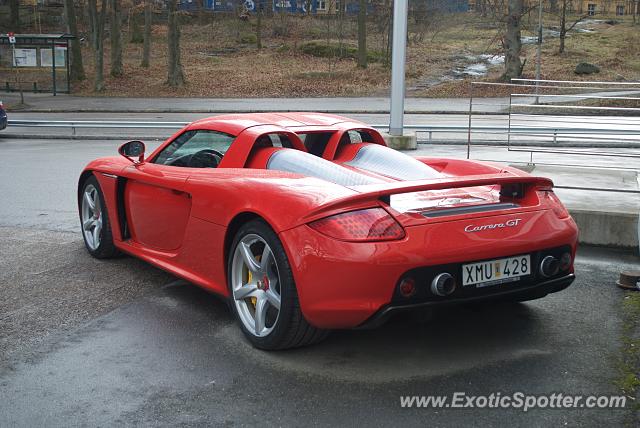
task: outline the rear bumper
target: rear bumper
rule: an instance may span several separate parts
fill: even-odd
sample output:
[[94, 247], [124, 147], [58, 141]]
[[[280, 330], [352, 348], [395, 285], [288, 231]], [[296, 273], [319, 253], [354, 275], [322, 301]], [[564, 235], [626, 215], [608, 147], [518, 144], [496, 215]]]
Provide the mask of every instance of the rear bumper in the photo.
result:
[[[440, 220], [429, 224], [405, 228], [406, 238], [396, 241], [360, 243], [344, 242], [331, 239], [304, 225], [280, 233], [293, 273], [303, 314], [312, 325], [321, 328], [352, 328], [361, 326], [386, 308], [417, 304], [433, 305], [437, 304], [462, 303], [468, 297], [472, 300], [491, 299], [509, 286], [486, 287], [476, 294], [464, 292], [444, 299], [418, 293], [413, 300], [402, 301], [397, 298], [398, 283], [410, 273], [422, 289], [428, 288], [429, 276], [441, 269], [456, 269], [460, 276], [462, 264], [524, 254], [532, 254], [532, 262], [540, 260], [542, 252], [566, 248], [574, 257], [577, 240], [577, 227], [570, 217], [559, 219], [550, 209], [533, 212], [475, 218], [473, 224], [479, 226], [520, 218], [518, 227], [484, 230], [472, 233], [464, 232], [471, 220], [448, 221]], [[543, 286], [549, 281], [534, 274], [510, 287], [517, 291]], [[555, 280], [574, 271], [572, 266], [568, 270], [551, 279]]]
[[395, 305], [391, 304], [382, 308], [357, 328], [364, 329], [375, 328], [385, 323], [389, 317], [397, 313], [418, 310], [427, 308], [469, 303], [481, 301], [499, 300], [503, 298], [517, 298], [532, 295], [536, 297], [542, 297], [548, 294], [560, 291], [568, 287], [575, 279], [575, 274], [571, 273], [561, 277], [542, 282], [537, 284], [512, 290], [504, 290], [488, 295], [463, 298], [452, 300], [434, 301], [403, 305]]

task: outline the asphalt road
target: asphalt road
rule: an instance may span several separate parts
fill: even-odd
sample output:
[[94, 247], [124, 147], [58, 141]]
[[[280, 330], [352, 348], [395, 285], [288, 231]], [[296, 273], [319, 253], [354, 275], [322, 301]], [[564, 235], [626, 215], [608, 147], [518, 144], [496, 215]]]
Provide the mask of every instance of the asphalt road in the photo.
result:
[[254, 350], [246, 343], [221, 300], [133, 258], [97, 262], [84, 252], [75, 211], [75, 180], [87, 160], [115, 152], [118, 141], [91, 142], [0, 140], [0, 349], [0, 426], [226, 425], [289, 425], [524, 426], [613, 426], [638, 423], [630, 406], [625, 409], [535, 409], [525, 413], [514, 409], [407, 409], [400, 407], [400, 395], [450, 395], [456, 391], [478, 396], [499, 393], [606, 395], [620, 393], [615, 383], [621, 344], [621, 303], [625, 294], [613, 285], [621, 269], [638, 266], [638, 257], [610, 250], [582, 248], [577, 263], [578, 280], [568, 290], [531, 303], [452, 308], [423, 323], [401, 317], [374, 331], [337, 331], [318, 346], [286, 352], [267, 353]]

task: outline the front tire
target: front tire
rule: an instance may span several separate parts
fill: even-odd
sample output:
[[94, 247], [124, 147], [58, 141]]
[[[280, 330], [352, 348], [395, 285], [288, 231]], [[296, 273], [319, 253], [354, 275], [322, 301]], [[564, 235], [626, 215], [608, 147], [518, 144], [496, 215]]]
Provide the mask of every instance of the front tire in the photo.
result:
[[243, 332], [254, 347], [266, 350], [274, 350], [291, 348], [309, 345], [325, 338], [328, 332], [314, 327], [308, 323], [302, 314], [290, 265], [283, 247], [276, 233], [262, 220], [252, 220], [241, 227], [234, 238], [228, 258], [228, 283], [232, 309]]
[[92, 256], [100, 259], [114, 257], [119, 254], [118, 250], [113, 243], [112, 232], [104, 197], [99, 184], [95, 176], [91, 175], [83, 184], [79, 196], [79, 205], [81, 226], [85, 247]]

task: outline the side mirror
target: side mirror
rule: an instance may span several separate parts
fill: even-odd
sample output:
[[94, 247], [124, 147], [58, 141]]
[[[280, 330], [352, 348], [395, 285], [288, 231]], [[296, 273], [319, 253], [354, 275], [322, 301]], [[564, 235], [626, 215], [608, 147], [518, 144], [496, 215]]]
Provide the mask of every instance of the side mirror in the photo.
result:
[[142, 141], [134, 140], [126, 143], [120, 146], [118, 150], [119, 154], [125, 157], [129, 160], [135, 164], [140, 164], [144, 162], [145, 146]]

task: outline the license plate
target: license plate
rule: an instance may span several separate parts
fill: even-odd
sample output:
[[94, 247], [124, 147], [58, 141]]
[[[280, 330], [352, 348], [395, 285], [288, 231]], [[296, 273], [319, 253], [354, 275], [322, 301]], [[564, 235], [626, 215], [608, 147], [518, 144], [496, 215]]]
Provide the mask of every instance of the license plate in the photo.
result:
[[530, 255], [523, 255], [521, 256], [499, 259], [464, 265], [462, 267], [463, 286], [474, 285], [477, 287], [483, 287], [508, 282], [518, 281], [521, 276], [530, 274], [531, 270]]

